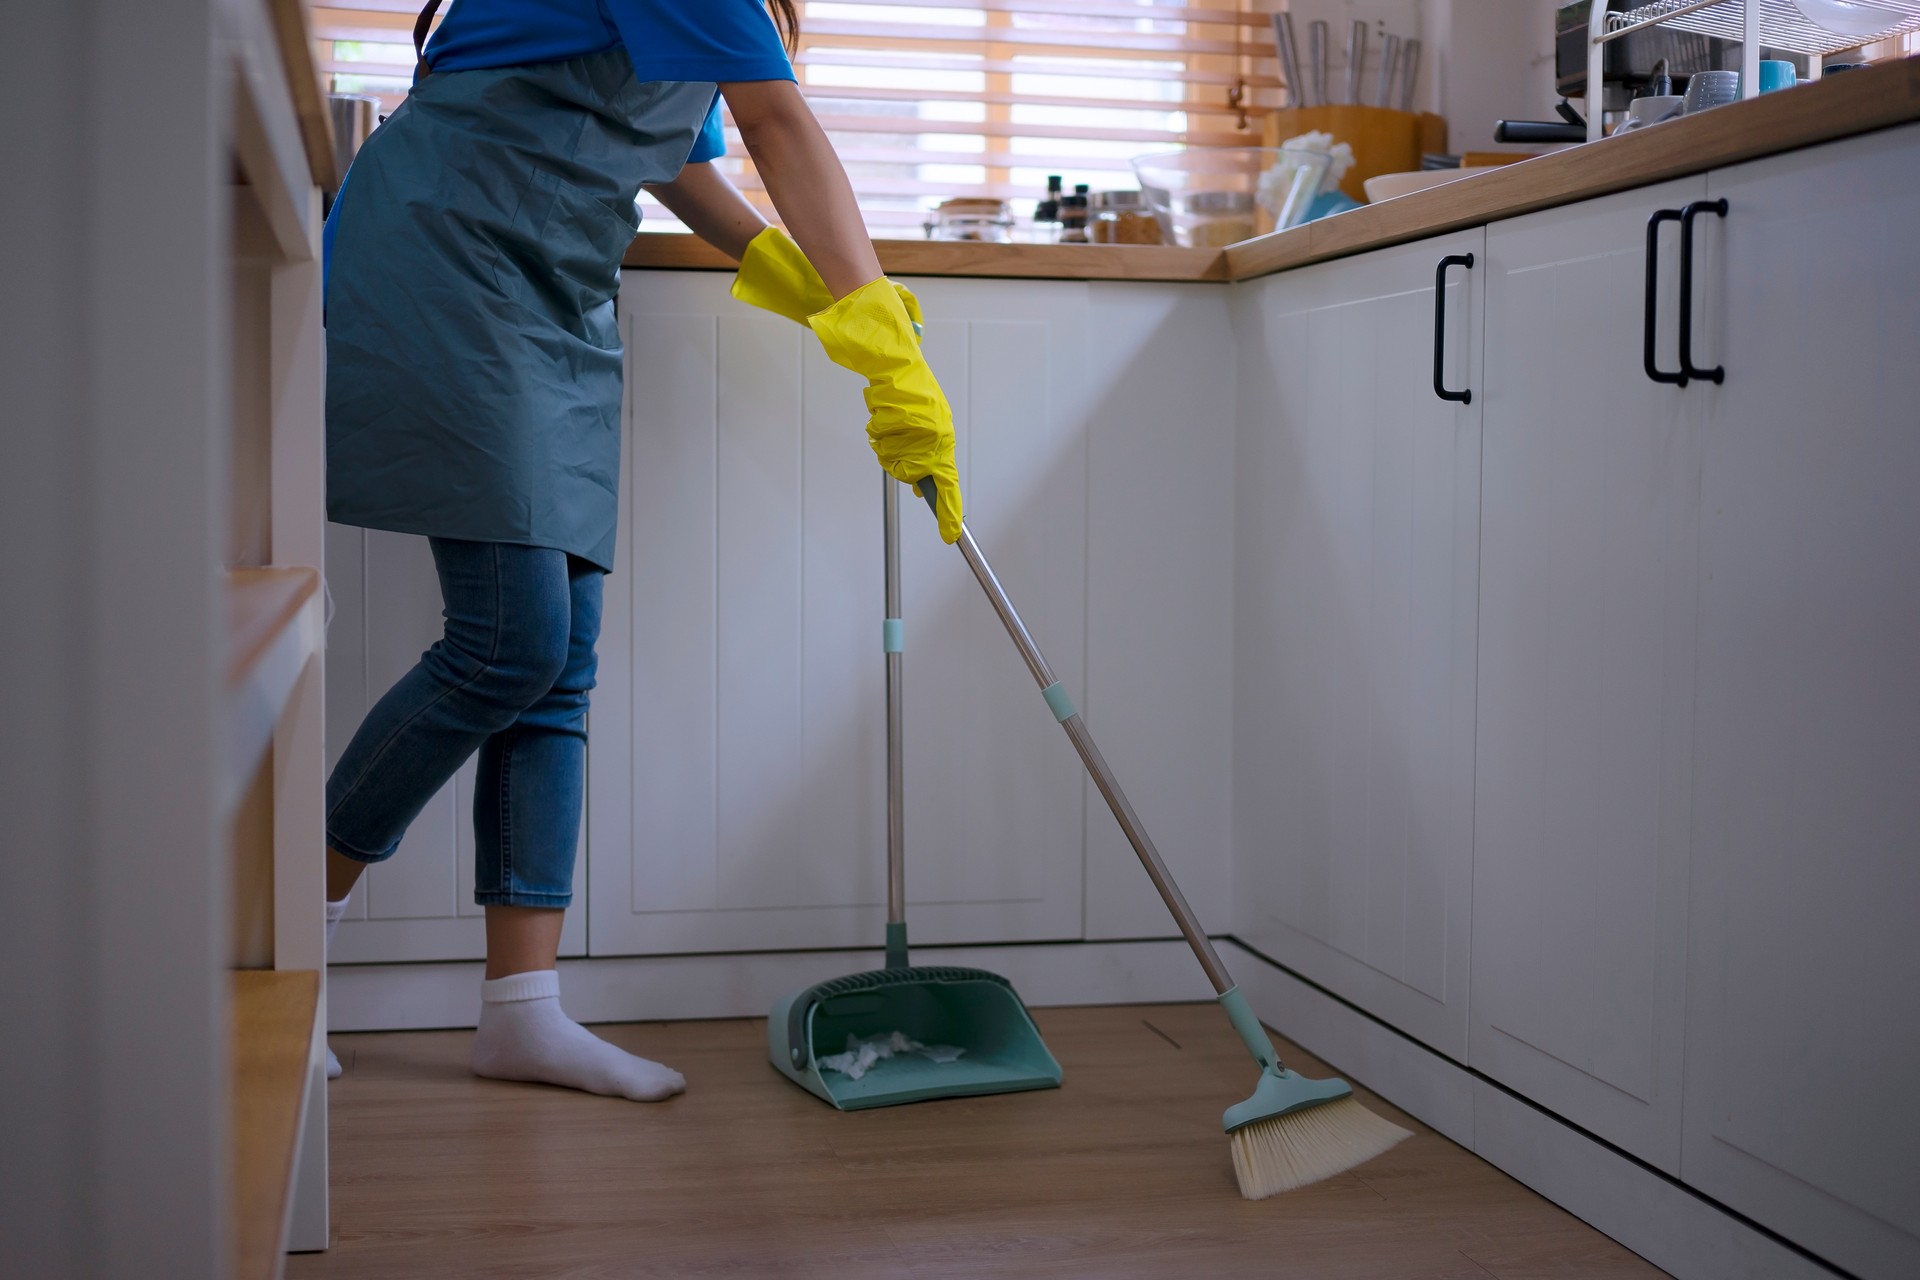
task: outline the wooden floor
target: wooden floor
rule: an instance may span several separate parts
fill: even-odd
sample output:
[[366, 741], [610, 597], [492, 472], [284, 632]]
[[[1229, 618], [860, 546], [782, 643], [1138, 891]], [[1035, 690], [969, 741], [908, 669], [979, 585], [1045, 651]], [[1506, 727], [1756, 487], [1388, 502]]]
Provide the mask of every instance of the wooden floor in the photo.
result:
[[[1066, 1074], [1062, 1090], [839, 1114], [768, 1067], [762, 1020], [601, 1026], [605, 1038], [683, 1070], [690, 1091], [666, 1104], [645, 1105], [472, 1078], [465, 1067], [470, 1032], [335, 1036], [346, 1074], [331, 1085], [333, 1249], [287, 1259], [289, 1278], [562, 1277], [903, 1277], [1444, 1277], [1659, 1277], [1660, 1271], [1439, 1135], [1366, 1094], [1364, 1098], [1418, 1135], [1350, 1174], [1258, 1204], [1238, 1197], [1218, 1116], [1255, 1083], [1247, 1057], [1213, 1005], [1038, 1009], [1035, 1018]], [[1282, 1042], [1288, 1062], [1308, 1075], [1329, 1074], [1326, 1066]]]

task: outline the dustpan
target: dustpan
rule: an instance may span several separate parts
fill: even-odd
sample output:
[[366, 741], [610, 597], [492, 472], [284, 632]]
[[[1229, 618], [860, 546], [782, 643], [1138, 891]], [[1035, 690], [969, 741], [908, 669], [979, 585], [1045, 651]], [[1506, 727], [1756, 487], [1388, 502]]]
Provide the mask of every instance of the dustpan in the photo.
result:
[[[904, 813], [902, 707], [903, 654], [898, 542], [900, 483], [883, 473], [886, 613], [883, 634], [886, 661], [888, 868], [888, 911], [885, 968], [825, 981], [779, 999], [767, 1019], [770, 1063], [795, 1083], [841, 1110], [858, 1110], [927, 1100], [1057, 1087], [1063, 1075], [1010, 981], [988, 970], [909, 964], [904, 893]], [[959, 1057], [906, 1050], [873, 1063], [860, 1078], [822, 1067], [821, 1058], [846, 1052], [850, 1044], [897, 1032], [933, 1050], [960, 1049]]]

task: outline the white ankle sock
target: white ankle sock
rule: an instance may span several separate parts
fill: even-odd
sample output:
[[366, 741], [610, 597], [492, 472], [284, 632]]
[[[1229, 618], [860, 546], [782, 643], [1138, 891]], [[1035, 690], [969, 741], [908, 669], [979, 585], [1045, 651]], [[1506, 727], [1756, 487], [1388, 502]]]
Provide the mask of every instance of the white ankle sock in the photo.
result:
[[[350, 899], [350, 894], [337, 902], [329, 901], [325, 903], [326, 937], [326, 950], [330, 954], [331, 943], [342, 919], [344, 918]], [[343, 1068], [329, 1046], [326, 1051], [326, 1073], [328, 1079], [338, 1078], [342, 1074]]]
[[599, 1038], [564, 1014], [558, 999], [558, 972], [544, 969], [483, 981], [481, 1013], [470, 1062], [475, 1075], [506, 1080], [541, 1082], [640, 1101], [659, 1101], [684, 1090], [685, 1078], [669, 1067], [628, 1053]]

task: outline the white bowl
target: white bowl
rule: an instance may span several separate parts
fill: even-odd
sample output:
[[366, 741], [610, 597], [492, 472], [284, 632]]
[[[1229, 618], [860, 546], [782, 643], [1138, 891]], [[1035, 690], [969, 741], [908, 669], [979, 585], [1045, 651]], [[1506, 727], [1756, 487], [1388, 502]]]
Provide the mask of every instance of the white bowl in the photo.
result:
[[1492, 170], [1503, 166], [1476, 166], [1464, 168], [1400, 172], [1376, 175], [1364, 180], [1363, 186], [1369, 201], [1375, 203], [1435, 187]]
[[1682, 113], [1684, 106], [1684, 97], [1679, 95], [1644, 96], [1629, 103], [1629, 120], [1638, 127], [1661, 122]]

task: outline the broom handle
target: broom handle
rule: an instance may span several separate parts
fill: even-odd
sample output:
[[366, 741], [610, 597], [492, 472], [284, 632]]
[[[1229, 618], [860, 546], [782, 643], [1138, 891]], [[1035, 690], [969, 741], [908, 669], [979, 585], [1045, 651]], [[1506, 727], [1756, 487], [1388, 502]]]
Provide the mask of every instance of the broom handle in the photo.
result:
[[908, 964], [905, 931], [904, 856], [903, 626], [899, 537], [899, 483], [882, 471], [883, 497], [885, 618], [882, 643], [885, 652], [887, 875], [887, 963], [889, 968], [904, 967]]
[[[971, 534], [963, 522], [958, 542], [962, 555], [986, 594], [1048, 702], [1187, 940], [1218, 995], [1225, 996], [1235, 988], [1232, 979], [1101, 754], [1076, 707], [1065, 692]], [[920, 481], [922, 495], [931, 507], [935, 488], [931, 478]]]

